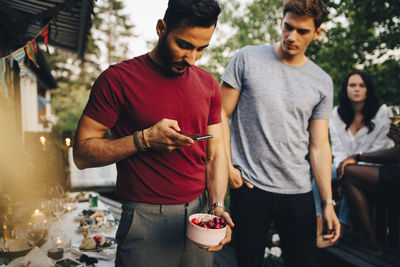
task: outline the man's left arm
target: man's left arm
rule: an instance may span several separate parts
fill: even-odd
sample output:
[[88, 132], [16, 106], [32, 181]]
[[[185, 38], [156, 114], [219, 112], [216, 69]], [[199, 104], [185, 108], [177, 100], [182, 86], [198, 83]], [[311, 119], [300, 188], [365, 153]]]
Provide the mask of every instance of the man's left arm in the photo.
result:
[[[329, 142], [328, 127], [328, 120], [320, 119], [311, 119], [309, 130], [310, 136], [310, 147], [309, 149], [310, 161], [312, 172], [317, 184], [321, 199], [323, 200], [332, 200], [331, 176], [332, 156]], [[340, 223], [337, 217], [332, 203], [325, 203], [323, 210], [323, 216], [328, 228], [328, 234], [323, 237], [333, 243], [340, 237]]]
[[[208, 140], [207, 149], [207, 181], [206, 179], [208, 193], [209, 205], [216, 203], [224, 203], [226, 193], [228, 184], [228, 179], [227, 162], [225, 152], [223, 134], [222, 127], [222, 123], [207, 126], [207, 133], [214, 137]], [[234, 225], [229, 215], [223, 207], [217, 207], [211, 209], [211, 213], [224, 218], [228, 224], [227, 233], [224, 240], [221, 241], [219, 246], [213, 248], [209, 248], [208, 251], [218, 251], [222, 249], [223, 245], [229, 243], [231, 240], [231, 229]]]

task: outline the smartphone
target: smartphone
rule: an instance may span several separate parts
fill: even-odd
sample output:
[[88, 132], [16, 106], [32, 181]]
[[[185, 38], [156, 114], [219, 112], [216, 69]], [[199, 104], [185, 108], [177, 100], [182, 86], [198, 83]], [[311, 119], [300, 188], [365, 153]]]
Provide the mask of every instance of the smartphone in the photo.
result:
[[83, 267], [83, 264], [73, 260], [66, 258], [68, 259], [64, 259], [56, 261], [56, 265], [54, 266], [59, 267]]
[[195, 141], [199, 141], [211, 138], [213, 137], [212, 135], [204, 134], [187, 133], [180, 133], [182, 134], [189, 137]]

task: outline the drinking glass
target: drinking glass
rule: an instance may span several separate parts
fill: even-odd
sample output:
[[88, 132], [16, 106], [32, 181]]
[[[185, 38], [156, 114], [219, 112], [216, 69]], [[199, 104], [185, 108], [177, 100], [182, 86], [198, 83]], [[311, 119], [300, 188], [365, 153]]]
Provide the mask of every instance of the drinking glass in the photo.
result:
[[64, 191], [61, 185], [55, 182], [48, 182], [47, 186], [47, 190], [48, 198], [51, 199], [56, 198], [60, 198], [64, 197]]
[[400, 122], [400, 107], [399, 105], [395, 105], [393, 106], [389, 106], [389, 118], [391, 122], [392, 123], [398, 125]]
[[61, 198], [53, 198], [51, 201], [51, 207], [53, 215], [58, 219], [64, 213], [65, 209], [65, 201], [64, 199], [60, 197]]
[[45, 229], [43, 222], [43, 221], [30, 220], [26, 223], [25, 228], [25, 238], [28, 244], [32, 247], [36, 245], [42, 239], [44, 235]]

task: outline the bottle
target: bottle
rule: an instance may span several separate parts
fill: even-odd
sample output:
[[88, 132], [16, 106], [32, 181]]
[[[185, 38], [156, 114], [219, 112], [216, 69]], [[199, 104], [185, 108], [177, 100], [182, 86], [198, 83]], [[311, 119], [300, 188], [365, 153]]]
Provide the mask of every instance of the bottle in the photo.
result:
[[6, 212], [2, 217], [2, 223], [1, 221], [2, 230], [4, 238], [5, 241], [15, 239], [16, 237], [15, 224], [15, 220], [14, 216], [13, 207], [11, 200], [8, 197], [7, 202], [6, 208]]

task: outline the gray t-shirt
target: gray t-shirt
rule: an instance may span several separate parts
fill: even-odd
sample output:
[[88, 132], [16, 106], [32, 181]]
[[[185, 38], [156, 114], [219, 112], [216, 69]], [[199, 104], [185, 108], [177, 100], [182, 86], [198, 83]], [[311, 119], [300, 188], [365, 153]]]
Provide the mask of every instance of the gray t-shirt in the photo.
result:
[[284, 63], [279, 59], [271, 45], [245, 46], [232, 58], [222, 77], [223, 81], [240, 91], [240, 97], [231, 119], [231, 151], [233, 164], [241, 169], [243, 177], [260, 189], [274, 193], [293, 194], [305, 193], [311, 191], [310, 172], [310, 165], [306, 158], [309, 150], [309, 134], [308, 130], [310, 119], [329, 119], [332, 113], [333, 97], [333, 84], [330, 76], [309, 59], [303, 66], [292, 66]]

